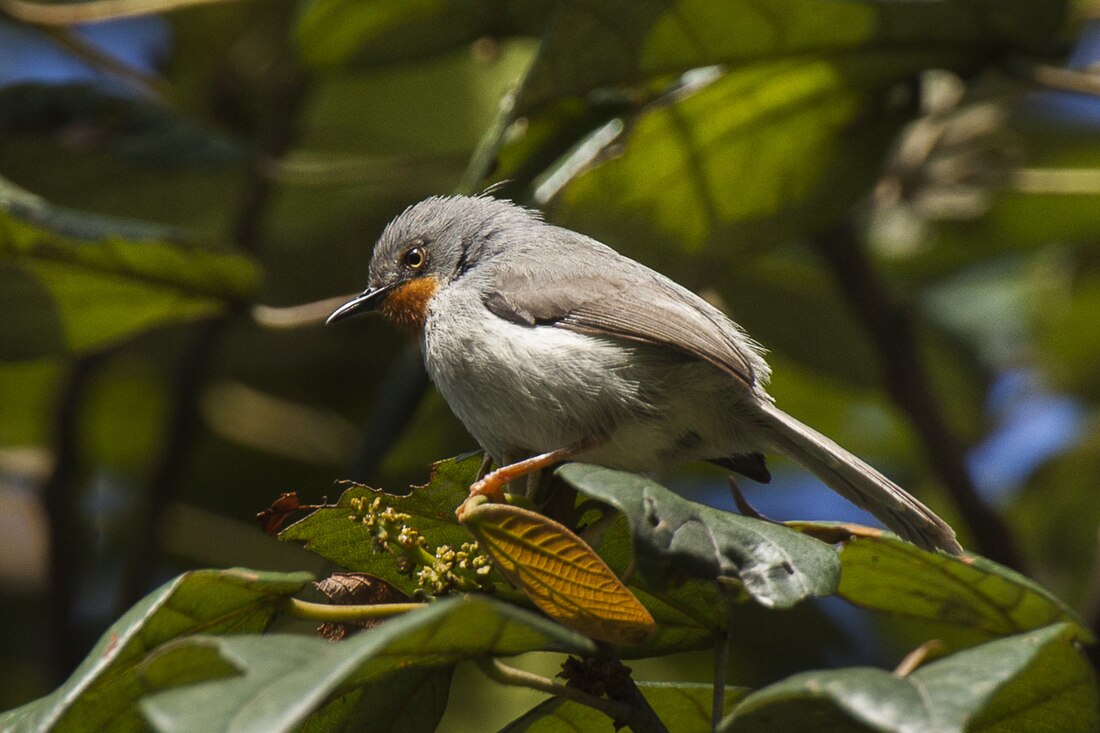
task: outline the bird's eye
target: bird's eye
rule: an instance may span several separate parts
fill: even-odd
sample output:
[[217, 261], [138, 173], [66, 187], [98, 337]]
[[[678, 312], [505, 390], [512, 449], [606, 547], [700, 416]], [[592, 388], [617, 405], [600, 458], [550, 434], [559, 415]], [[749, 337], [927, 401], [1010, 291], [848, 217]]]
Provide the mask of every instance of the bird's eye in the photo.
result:
[[423, 267], [426, 262], [427, 258], [425, 250], [421, 247], [413, 247], [406, 251], [403, 257], [404, 265], [411, 270], [418, 270]]

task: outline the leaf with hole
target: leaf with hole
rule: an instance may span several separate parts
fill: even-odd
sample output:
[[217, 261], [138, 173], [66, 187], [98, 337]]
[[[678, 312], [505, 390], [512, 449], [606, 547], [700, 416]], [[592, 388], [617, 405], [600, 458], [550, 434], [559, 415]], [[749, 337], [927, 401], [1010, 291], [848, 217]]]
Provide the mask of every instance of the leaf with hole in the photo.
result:
[[646, 477], [591, 465], [575, 463], [558, 468], [557, 474], [584, 495], [605, 502], [629, 517], [638, 569], [656, 589], [690, 578], [739, 580], [746, 592], [765, 607], [788, 608], [809, 597], [829, 595], [836, 590], [841, 568], [836, 551], [830, 546], [777, 524], [729, 513], [683, 499]]

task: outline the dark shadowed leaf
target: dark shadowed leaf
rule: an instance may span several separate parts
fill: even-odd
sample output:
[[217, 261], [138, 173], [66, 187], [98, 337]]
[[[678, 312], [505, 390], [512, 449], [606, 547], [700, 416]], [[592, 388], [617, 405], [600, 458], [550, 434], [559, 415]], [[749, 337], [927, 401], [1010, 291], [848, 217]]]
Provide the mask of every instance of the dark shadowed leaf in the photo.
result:
[[146, 96], [116, 96], [92, 85], [23, 84], [0, 88], [0, 132], [7, 136], [30, 135], [69, 138], [77, 148], [108, 151], [129, 162], [159, 167], [229, 166], [242, 164], [251, 152], [246, 144], [222, 132], [200, 124], [167, 105], [152, 101]]
[[841, 566], [836, 551], [831, 547], [779, 525], [718, 510], [683, 499], [651, 480], [641, 476], [585, 464], [570, 464], [558, 469], [558, 474], [583, 494], [611, 505], [629, 517], [639, 572], [656, 587], [666, 587], [670, 582], [692, 578], [739, 580], [749, 594], [764, 606], [787, 609], [808, 597], [828, 595], [836, 589]]
[[878, 669], [864, 668], [802, 673], [748, 696], [722, 726], [723, 733], [851, 731], [954, 733], [985, 731], [1094, 731], [1100, 723], [1097, 716], [1097, 693], [1093, 671], [1074, 645], [1074, 630], [1067, 625], [1054, 625], [980, 646], [924, 666], [903, 679]]
[[816, 54], [837, 57], [885, 47], [928, 53], [930, 66], [946, 67], [973, 64], [1001, 46], [1030, 49], [1050, 47], [1050, 35], [1062, 22], [1065, 2], [1040, 0], [981, 0], [931, 3], [920, 0], [841, 0], [824, 4], [811, 0], [789, 0], [779, 3], [762, 3], [749, 0], [709, 3], [686, 0], [583, 0], [563, 4], [544, 42], [544, 47], [529, 76], [518, 105], [523, 112], [556, 97], [582, 94], [598, 87], [636, 83], [653, 76], [675, 74], [694, 68], [719, 64], [735, 65], [765, 59]]
[[437, 667], [415, 667], [394, 672], [366, 686], [357, 688], [345, 695], [336, 698], [308, 718], [298, 730], [299, 733], [325, 733], [363, 731], [371, 733], [434, 733], [447, 705], [453, 670], [452, 666]]
[[[152, 695], [142, 705], [148, 719], [159, 731], [209, 733], [228, 730], [267, 733], [293, 730], [328, 702], [362, 686], [383, 682], [395, 671], [417, 666], [432, 667], [449, 666], [458, 660], [486, 655], [512, 655], [545, 648], [587, 655], [596, 651], [591, 641], [544, 618], [487, 598], [475, 596], [440, 600], [426, 608], [391, 621], [339, 643], [299, 636], [282, 635], [223, 637], [194, 637], [164, 648], [142, 668], [146, 681], [158, 688], [188, 685]], [[206, 665], [211, 650], [241, 672], [239, 676], [225, 678], [221, 670], [211, 670], [211, 681], [196, 683], [195, 667]]]
[[138, 222], [122, 221], [52, 207], [45, 201], [0, 179], [0, 289], [9, 308], [20, 311], [21, 326], [0, 328], [0, 359], [26, 359], [98, 348], [160, 326], [208, 317], [223, 311], [228, 302], [244, 300], [253, 293], [259, 276], [254, 265], [244, 256], [185, 243], [180, 231]]
[[484, 36], [538, 35], [552, 9], [552, 4], [520, 0], [497, 2], [490, 0], [420, 0], [413, 2], [397, 0], [312, 0], [306, 4], [297, 24], [296, 38], [300, 55], [310, 65], [320, 67], [343, 65], [376, 65], [427, 58]]
[[[204, 570], [187, 573], [166, 584], [133, 607], [107, 631], [83, 663], [58, 690], [46, 697], [0, 716], [0, 730], [43, 730], [68, 731], [135, 730], [142, 726], [135, 704], [145, 690], [136, 669], [150, 650], [168, 641], [196, 633], [256, 633], [267, 627], [281, 599], [302, 590], [313, 577], [307, 573], [271, 573], [232, 569], [222, 571]], [[233, 666], [214, 657], [203, 674], [231, 672]]]
[[[710, 717], [714, 687], [707, 684], [683, 683], [639, 683], [638, 687], [668, 730], [678, 733], [709, 733], [711, 729]], [[579, 730], [588, 733], [614, 733], [616, 729], [608, 717], [592, 708], [559, 698], [553, 698], [537, 706], [520, 718], [503, 728], [499, 733], [574, 733]], [[724, 700], [724, 711], [728, 713], [749, 691], [747, 688], [727, 687]]]

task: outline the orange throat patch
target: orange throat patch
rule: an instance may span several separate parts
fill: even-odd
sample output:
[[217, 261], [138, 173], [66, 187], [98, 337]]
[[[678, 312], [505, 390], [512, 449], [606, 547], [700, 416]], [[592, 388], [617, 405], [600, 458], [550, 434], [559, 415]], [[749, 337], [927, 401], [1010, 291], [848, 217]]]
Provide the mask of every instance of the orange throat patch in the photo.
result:
[[433, 276], [426, 276], [405, 282], [388, 294], [382, 304], [382, 311], [385, 317], [391, 320], [401, 330], [412, 333], [419, 333], [424, 327], [427, 318], [429, 303], [439, 288], [438, 279]]

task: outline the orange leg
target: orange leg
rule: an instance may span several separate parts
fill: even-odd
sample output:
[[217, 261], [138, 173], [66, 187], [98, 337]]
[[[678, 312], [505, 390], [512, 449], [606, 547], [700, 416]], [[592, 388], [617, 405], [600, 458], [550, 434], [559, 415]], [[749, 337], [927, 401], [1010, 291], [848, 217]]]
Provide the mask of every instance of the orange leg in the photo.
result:
[[492, 501], [502, 501], [504, 486], [517, 479], [566, 460], [587, 449], [589, 445], [576, 445], [555, 450], [500, 467], [484, 476], [470, 487], [470, 496], [485, 496]]

